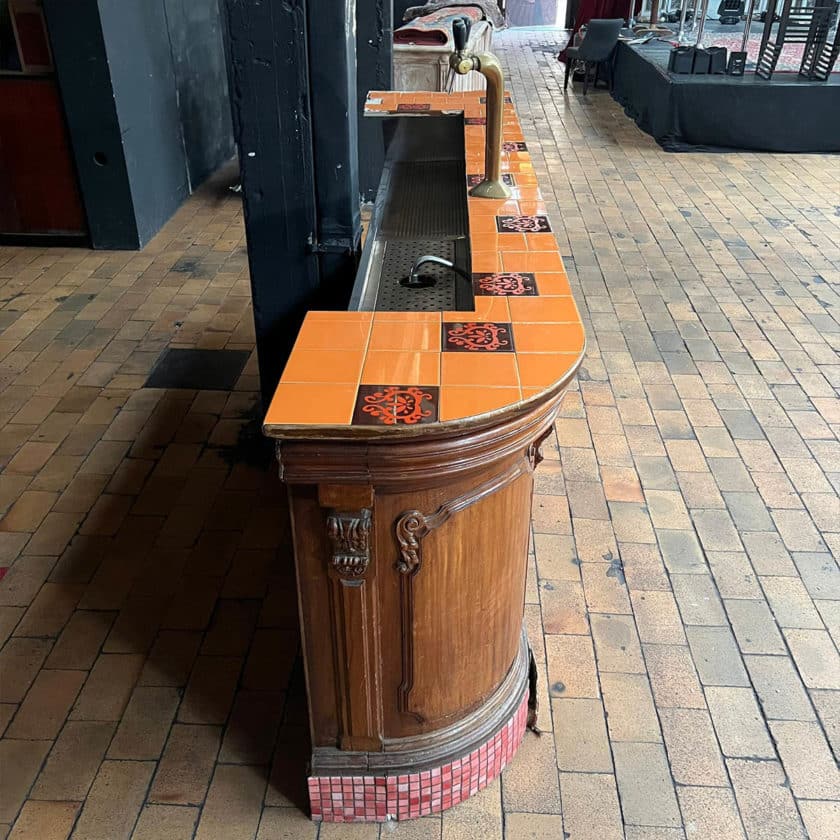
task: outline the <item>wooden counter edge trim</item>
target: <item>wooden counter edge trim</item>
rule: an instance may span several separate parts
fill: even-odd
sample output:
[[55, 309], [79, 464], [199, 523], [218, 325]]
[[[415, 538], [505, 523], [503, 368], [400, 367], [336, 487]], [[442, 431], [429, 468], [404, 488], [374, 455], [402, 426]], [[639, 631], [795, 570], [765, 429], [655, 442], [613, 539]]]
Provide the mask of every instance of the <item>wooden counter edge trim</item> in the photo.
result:
[[559, 380], [539, 393], [501, 408], [469, 417], [429, 424], [391, 426], [341, 425], [283, 425], [263, 423], [262, 431], [265, 436], [278, 441], [278, 447], [283, 441], [328, 440], [358, 441], [363, 440], [401, 440], [438, 434], [448, 434], [479, 429], [492, 424], [507, 413], [527, 411], [531, 407], [564, 391], [578, 372], [587, 351], [587, 340], [584, 333], [584, 343], [579, 355]]
[[362, 441], [345, 438], [338, 440], [320, 438], [277, 441], [280, 478], [288, 484], [339, 484], [370, 483], [378, 487], [401, 486], [409, 479], [418, 486], [439, 481], [442, 477], [451, 479], [486, 470], [489, 462], [514, 454], [522, 447], [531, 445], [554, 421], [566, 383], [557, 389], [513, 410], [502, 412], [481, 425], [456, 429], [427, 426], [425, 434], [408, 438], [387, 436]]
[[476, 710], [448, 727], [421, 735], [398, 739], [389, 739], [384, 742], [382, 752], [350, 752], [331, 747], [313, 747], [311, 776], [371, 775], [375, 774], [402, 775], [436, 767], [461, 758], [492, 737], [494, 733], [503, 727], [515, 712], [528, 690], [530, 651], [526, 633], [523, 626], [519, 650], [503, 682], [490, 698]]

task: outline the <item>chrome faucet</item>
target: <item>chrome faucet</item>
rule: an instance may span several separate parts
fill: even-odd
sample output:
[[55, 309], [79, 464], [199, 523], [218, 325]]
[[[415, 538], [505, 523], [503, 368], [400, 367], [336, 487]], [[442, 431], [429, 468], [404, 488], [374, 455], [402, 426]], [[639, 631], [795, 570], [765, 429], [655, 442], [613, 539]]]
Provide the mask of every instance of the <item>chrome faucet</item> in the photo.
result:
[[501, 160], [504, 112], [504, 73], [497, 57], [490, 52], [472, 53], [467, 51], [470, 23], [469, 18], [457, 18], [453, 23], [453, 35], [455, 51], [450, 57], [450, 66], [454, 72], [465, 76], [474, 69], [484, 75], [487, 81], [486, 101], [485, 154], [485, 166], [484, 179], [470, 191], [470, 195], [483, 198], [503, 199], [512, 196], [509, 187], [503, 182], [501, 172]]
[[445, 267], [460, 275], [466, 279], [470, 280], [471, 276], [453, 263], [453, 262], [444, 258], [433, 255], [425, 255], [419, 257], [414, 263], [411, 271], [409, 277], [400, 281], [401, 285], [410, 288], [422, 288], [436, 285], [437, 280], [433, 277], [421, 275], [420, 270], [422, 266], [429, 263]]

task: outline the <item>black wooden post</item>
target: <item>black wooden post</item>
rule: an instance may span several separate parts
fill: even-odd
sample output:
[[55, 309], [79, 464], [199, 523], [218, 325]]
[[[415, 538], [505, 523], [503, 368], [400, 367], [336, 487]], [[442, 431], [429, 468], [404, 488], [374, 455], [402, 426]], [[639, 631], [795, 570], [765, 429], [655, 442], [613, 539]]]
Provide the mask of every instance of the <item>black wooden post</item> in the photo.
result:
[[364, 0], [357, 5], [357, 48], [358, 62], [357, 77], [359, 128], [359, 176], [362, 199], [369, 202], [374, 199], [381, 175], [384, 158], [381, 120], [364, 119], [363, 112], [365, 97], [370, 90], [390, 90], [392, 86], [393, 28], [393, 0]]
[[358, 146], [358, 119], [355, 21], [355, 0], [338, 3], [334, 0], [307, 0], [308, 18], [309, 91], [313, 128], [313, 153], [318, 223], [314, 248], [320, 256], [321, 284], [326, 303], [335, 308], [344, 308], [349, 300], [355, 274], [361, 230]]
[[336, 4], [334, 0], [285, 0], [281, 3], [261, 0], [225, 0], [229, 73], [235, 135], [239, 149], [254, 313], [263, 402], [268, 405], [305, 313], [312, 308], [343, 308], [349, 298], [355, 274], [360, 233], [356, 84], [355, 3]]

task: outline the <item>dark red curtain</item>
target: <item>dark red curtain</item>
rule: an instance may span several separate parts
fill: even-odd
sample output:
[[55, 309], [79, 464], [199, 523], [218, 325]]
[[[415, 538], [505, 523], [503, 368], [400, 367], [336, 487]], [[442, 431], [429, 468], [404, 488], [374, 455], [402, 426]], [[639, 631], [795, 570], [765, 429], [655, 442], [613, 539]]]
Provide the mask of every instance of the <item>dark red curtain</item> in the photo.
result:
[[[580, 5], [573, 29], [573, 38], [580, 28], [593, 19], [627, 19], [630, 0], [580, 0]], [[634, 7], [634, 16], [641, 12], [642, 0], [635, 0]], [[561, 61], [565, 61], [565, 50], [558, 55]]]

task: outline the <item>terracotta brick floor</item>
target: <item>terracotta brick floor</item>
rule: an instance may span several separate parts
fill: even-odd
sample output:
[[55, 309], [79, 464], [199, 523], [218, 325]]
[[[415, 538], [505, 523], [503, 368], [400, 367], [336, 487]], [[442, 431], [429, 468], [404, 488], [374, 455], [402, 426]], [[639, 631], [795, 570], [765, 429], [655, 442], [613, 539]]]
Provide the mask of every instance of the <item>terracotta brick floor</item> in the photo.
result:
[[840, 296], [840, 163], [835, 156], [666, 155], [602, 92], [565, 97], [550, 33], [504, 35], [500, 51], [588, 328], [589, 349], [578, 388], [569, 393], [539, 477], [526, 614], [541, 673], [543, 737], [529, 736], [501, 782], [441, 817], [393, 826], [312, 826], [302, 810], [305, 724], [290, 557], [280, 488], [254, 434], [257, 380], [254, 356], [232, 392], [143, 389], [146, 376], [165, 347], [254, 349], [240, 203], [222, 178], [193, 197], [142, 254], [0, 248], [0, 513], [0, 642], [0, 836], [22, 840], [183, 840], [435, 838], [446, 840], [701, 840], [835, 840], [840, 834], [840, 658], [840, 502]]

